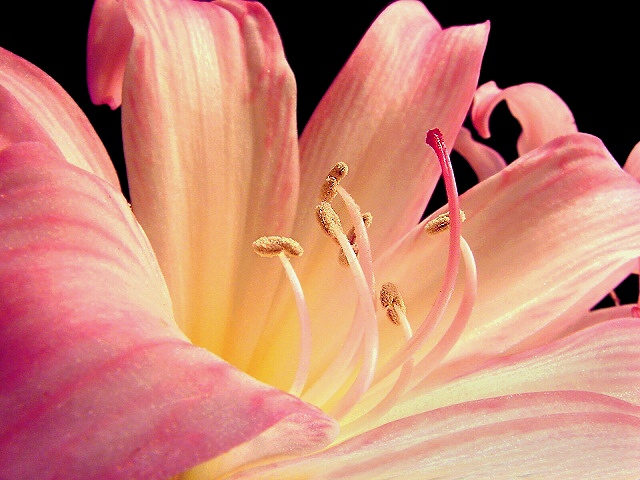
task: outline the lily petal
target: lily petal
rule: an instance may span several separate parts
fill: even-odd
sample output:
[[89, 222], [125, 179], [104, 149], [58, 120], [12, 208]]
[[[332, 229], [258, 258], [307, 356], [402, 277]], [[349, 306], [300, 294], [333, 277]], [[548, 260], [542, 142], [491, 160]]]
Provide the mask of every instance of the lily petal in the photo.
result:
[[245, 472], [230, 478], [321, 478], [344, 479], [431, 478], [485, 478], [489, 472], [492, 479], [508, 479], [531, 477], [550, 479], [583, 478], [634, 478], [640, 459], [640, 409], [636, 406], [605, 396], [584, 392], [541, 392], [493, 398], [446, 407], [390, 423], [312, 456], [278, 463]]
[[335, 423], [318, 410], [282, 392], [259, 383], [203, 349], [191, 345], [172, 320], [170, 300], [157, 263], [144, 234], [119, 191], [96, 176], [69, 164], [55, 151], [35, 142], [22, 142], [0, 151], [0, 366], [0, 478], [60, 478], [77, 479], [166, 478], [268, 432], [271, 439], [276, 429], [295, 439], [293, 448], [304, 451], [324, 446], [335, 434]]
[[[467, 219], [463, 226], [463, 234], [474, 252], [478, 273], [478, 295], [468, 326], [437, 375], [450, 378], [482, 359], [523, 350], [553, 339], [583, 315], [633, 270], [632, 260], [640, 255], [640, 227], [635, 220], [635, 213], [640, 207], [640, 188], [632, 177], [623, 172], [598, 139], [581, 133], [559, 138], [521, 158], [500, 172], [465, 193], [460, 200]], [[380, 260], [378, 275], [397, 284], [416, 323], [421, 321], [432, 304], [441, 281], [446, 251], [447, 235], [427, 236], [420, 225], [399, 244], [395, 250]], [[386, 346], [390, 352], [400, 348], [402, 339], [396, 334], [396, 346]], [[395, 335], [383, 333], [382, 339], [391, 339]], [[433, 335], [436, 341], [442, 330]]]
[[[309, 217], [313, 215], [320, 186], [330, 169], [340, 160], [349, 164], [349, 174], [342, 183], [364, 211], [375, 212], [374, 221], [377, 229], [371, 231], [372, 248], [377, 252], [392, 244], [418, 222], [440, 175], [439, 164], [424, 147], [424, 135], [427, 129], [437, 126], [452, 144], [469, 109], [477, 84], [482, 56], [486, 46], [489, 24], [442, 29], [420, 1], [398, 1], [386, 8], [369, 29], [315, 110], [300, 139], [301, 173], [301, 192], [298, 229], [302, 232], [309, 231]], [[394, 202], [388, 202], [389, 192], [393, 192]]]
[[289, 235], [298, 191], [297, 133], [295, 119], [296, 87], [272, 19], [258, 2], [223, 1], [208, 3], [185, 0], [149, 0], [126, 2], [126, 12], [135, 32], [124, 81], [123, 108], [124, 143], [134, 212], [148, 234], [167, 280], [179, 325], [194, 342], [214, 352], [246, 371], [246, 365], [268, 317], [266, 313], [282, 273], [252, 251], [252, 242], [263, 235]]
[[567, 106], [558, 95], [545, 86], [537, 83], [526, 83], [503, 89], [498, 88], [494, 81], [490, 81], [479, 87], [475, 96], [471, 114], [473, 123], [480, 135], [484, 138], [490, 138], [489, 119], [494, 108], [500, 101], [505, 100], [510, 110], [522, 127], [522, 132], [517, 142], [518, 154], [522, 155], [536, 148], [557, 137], [578, 132], [573, 115]]
[[115, 109], [120, 106], [122, 98], [122, 87], [127, 58], [133, 36], [133, 31], [125, 13], [123, 0], [95, 0], [89, 26], [87, 46], [87, 78], [90, 96], [94, 104], [106, 104]]
[[25, 60], [5, 50], [0, 47], [0, 132], [0, 149], [17, 142], [26, 141], [37, 141], [57, 148], [69, 162], [99, 176], [119, 188], [119, 181], [112, 163], [103, 145], [84, 114], [64, 90], [51, 78], [39, 69]]
[[459, 377], [436, 389], [418, 387], [401, 403], [379, 421], [383, 423], [419, 412], [430, 410], [443, 406], [502, 395], [523, 393], [535, 391], [565, 391], [578, 389], [612, 396], [636, 405], [640, 404], [640, 326], [633, 317], [601, 323], [540, 347], [517, 354], [496, 358], [484, 364], [477, 364], [473, 373]]

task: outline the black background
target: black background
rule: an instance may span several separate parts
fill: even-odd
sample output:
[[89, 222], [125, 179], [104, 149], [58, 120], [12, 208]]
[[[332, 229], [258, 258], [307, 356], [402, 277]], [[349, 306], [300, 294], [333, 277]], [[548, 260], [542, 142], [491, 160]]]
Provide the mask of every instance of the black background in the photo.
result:
[[[636, 64], [639, 58], [640, 43], [631, 6], [621, 7], [612, 2], [593, 8], [570, 8], [561, 2], [547, 6], [539, 2], [462, 2], [437, 0], [424, 2], [443, 26], [491, 21], [491, 29], [480, 82], [494, 80], [502, 87], [529, 81], [540, 82], [555, 90], [572, 109], [580, 130], [600, 137], [618, 160], [622, 163], [634, 144], [640, 140], [640, 121], [637, 114], [640, 106], [640, 92]], [[60, 83], [71, 95], [86, 113], [118, 164], [121, 160], [118, 113], [111, 112], [107, 106], [95, 107], [90, 104], [85, 81], [85, 61], [86, 35], [92, 3], [88, 0], [73, 2], [39, 1], [32, 2], [11, 2], [11, 14], [3, 13], [0, 22], [0, 45], [36, 64]], [[325, 2], [289, 2], [274, 0], [263, 2], [272, 14], [282, 36], [286, 55], [297, 78], [299, 97], [299, 122], [302, 127], [333, 78], [370, 24], [388, 1], [348, 2], [349, 8], [336, 8]], [[494, 141], [510, 159], [514, 154], [513, 142], [517, 134], [517, 124], [511, 124], [507, 115], [494, 119]]]
[[[640, 94], [637, 70], [639, 46], [635, 13], [631, 2], [625, 8], [613, 2], [592, 4], [598, 8], [586, 7], [587, 3], [495, 2], [424, 1], [443, 27], [491, 20], [491, 31], [479, 83], [494, 79], [501, 88], [528, 81], [543, 83], [560, 95], [572, 110], [580, 130], [600, 137], [616, 159], [622, 164], [635, 143], [640, 141]], [[4, 12], [0, 19], [0, 45], [37, 65], [60, 83], [83, 109], [105, 144], [124, 181], [125, 177], [118, 114], [105, 106], [95, 107], [90, 102], [85, 81], [85, 61], [86, 35], [92, 4], [90, 0], [60, 2], [39, 0], [30, 2], [11, 2], [11, 14]], [[338, 8], [326, 2], [289, 2], [274, 0], [263, 2], [272, 14], [282, 36], [286, 55], [297, 78], [299, 98], [298, 111], [300, 130], [334, 77], [372, 21], [388, 1], [344, 2], [347, 7]], [[497, 109], [492, 120], [493, 139], [489, 142], [509, 159], [514, 158], [518, 127], [503, 107]], [[453, 167], [457, 172], [461, 190], [468, 188], [464, 162], [456, 162]], [[439, 207], [442, 201], [438, 196], [430, 208]]]

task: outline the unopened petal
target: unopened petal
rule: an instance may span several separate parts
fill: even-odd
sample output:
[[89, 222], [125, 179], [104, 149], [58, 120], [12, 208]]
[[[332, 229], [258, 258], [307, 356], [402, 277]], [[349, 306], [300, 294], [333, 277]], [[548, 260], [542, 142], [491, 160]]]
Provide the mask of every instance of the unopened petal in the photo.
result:
[[297, 133], [295, 119], [296, 87], [275, 26], [265, 9], [258, 2], [196, 2], [188, 0], [147, 0], [127, 3], [127, 15], [133, 26], [134, 36], [124, 83], [123, 100], [124, 140], [133, 209], [148, 234], [169, 285], [177, 320], [191, 339], [244, 369], [268, 318], [267, 311], [281, 276], [280, 269], [267, 259], [260, 258], [252, 251], [252, 242], [263, 235], [289, 235], [298, 188]]
[[564, 392], [544, 392], [499, 397], [442, 408], [389, 423], [313, 456], [274, 464], [240, 474], [232, 478], [382, 479], [395, 478], [489, 478], [503, 480], [518, 478], [564, 479], [569, 478], [635, 478], [640, 460], [640, 409], [636, 406], [609, 397], [583, 392], [568, 391]]
[[123, 0], [95, 0], [89, 26], [87, 45], [87, 78], [90, 96], [94, 104], [107, 104], [113, 109], [120, 107], [122, 96], [122, 87], [124, 72], [133, 35], [133, 31], [125, 13]]
[[572, 113], [559, 96], [545, 86], [537, 83], [526, 83], [502, 89], [498, 88], [495, 82], [488, 82], [477, 89], [472, 110], [472, 118], [474, 126], [482, 137], [489, 138], [489, 118], [495, 107], [500, 101], [505, 100], [512, 114], [519, 122], [522, 128], [522, 132], [517, 143], [518, 154], [522, 155], [534, 149], [559, 136], [578, 132]]
[[22, 141], [38, 141], [58, 149], [67, 161], [93, 173], [108, 181], [115, 186], [120, 185], [113, 165], [103, 145], [84, 114], [67, 93], [51, 78], [29, 62], [0, 48], [0, 133], [0, 148]]
[[152, 250], [122, 195], [108, 183], [70, 164], [43, 145], [27, 141], [5, 148], [0, 154], [0, 356], [0, 478], [120, 479], [125, 478], [164, 479], [253, 439], [265, 432], [281, 429], [294, 440], [286, 446], [295, 451], [322, 447], [335, 435], [335, 424], [321, 412], [282, 392], [259, 383], [203, 349], [191, 345], [172, 320], [170, 300]]

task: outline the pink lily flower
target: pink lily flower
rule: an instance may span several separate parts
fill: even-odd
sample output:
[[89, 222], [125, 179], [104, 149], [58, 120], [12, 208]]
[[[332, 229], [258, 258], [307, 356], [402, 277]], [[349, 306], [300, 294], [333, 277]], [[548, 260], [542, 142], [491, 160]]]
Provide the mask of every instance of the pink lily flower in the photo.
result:
[[[298, 138], [295, 116], [296, 88], [275, 25], [260, 3], [229, 0], [209, 3], [186, 0], [96, 0], [89, 35], [89, 85], [94, 102], [121, 108], [131, 207], [126, 202], [107, 153], [79, 108], [51, 78], [23, 59], [0, 49], [0, 478], [76, 479], [169, 478], [512, 478], [627, 478], [637, 476], [640, 459], [640, 327], [633, 305], [591, 311], [594, 306], [637, 268], [640, 246], [639, 148], [632, 152], [624, 172], [597, 138], [578, 132], [569, 109], [552, 91], [533, 83], [500, 89], [492, 82], [476, 88], [489, 24], [443, 29], [419, 1], [392, 2], [371, 27]], [[523, 126], [518, 159], [508, 166], [499, 154], [475, 140], [462, 124], [470, 108], [475, 129], [486, 138], [491, 110], [503, 99]], [[459, 198], [443, 138], [471, 162], [481, 182]], [[448, 206], [421, 221], [422, 213], [441, 175], [447, 188]]]

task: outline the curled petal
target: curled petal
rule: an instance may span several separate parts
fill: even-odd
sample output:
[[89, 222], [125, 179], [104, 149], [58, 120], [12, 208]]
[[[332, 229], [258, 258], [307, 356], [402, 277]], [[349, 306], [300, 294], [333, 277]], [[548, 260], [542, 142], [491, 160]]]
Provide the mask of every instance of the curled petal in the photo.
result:
[[474, 126], [483, 138], [490, 138], [489, 119], [494, 108], [500, 101], [505, 100], [512, 114], [519, 122], [522, 128], [522, 132], [517, 143], [518, 154], [522, 155], [536, 148], [557, 137], [578, 131], [571, 111], [558, 95], [543, 85], [534, 83], [526, 83], [502, 89], [498, 88], [494, 81], [490, 81], [479, 87], [475, 96], [471, 114]]
[[96, 104], [108, 104], [112, 110], [120, 106], [122, 97], [122, 85], [127, 58], [133, 36], [133, 30], [126, 16], [124, 8], [124, 0], [95, 0], [89, 26], [87, 46], [87, 77], [90, 96], [92, 101]]
[[276, 463], [239, 474], [230, 478], [320, 478], [343, 479], [427, 478], [489, 478], [501, 480], [530, 477], [550, 479], [583, 478], [635, 478], [640, 460], [640, 412], [638, 407], [609, 397], [585, 392], [568, 391], [564, 392], [542, 392], [493, 398], [446, 407], [386, 424], [329, 449], [309, 457]]
[[479, 181], [483, 180], [502, 170], [507, 164], [500, 154], [496, 151], [488, 146], [474, 140], [469, 130], [464, 127], [462, 127], [455, 142], [454, 149], [464, 157], [473, 169], [477, 176]]
[[39, 142], [58, 149], [67, 161], [93, 173], [108, 181], [115, 186], [119, 186], [119, 180], [107, 152], [83, 112], [62, 88], [51, 78], [29, 62], [5, 50], [0, 48], [0, 133], [0, 149], [17, 142], [30, 141]]
[[294, 439], [293, 450], [305, 451], [325, 445], [336, 434], [333, 421], [296, 398], [259, 383], [203, 349], [191, 345], [172, 320], [170, 299], [158, 266], [144, 234], [121, 194], [105, 181], [70, 164], [41, 143], [22, 142], [0, 151], [0, 401], [0, 478], [84, 479], [166, 478], [269, 432], [269, 438], [278, 437], [277, 430]]

